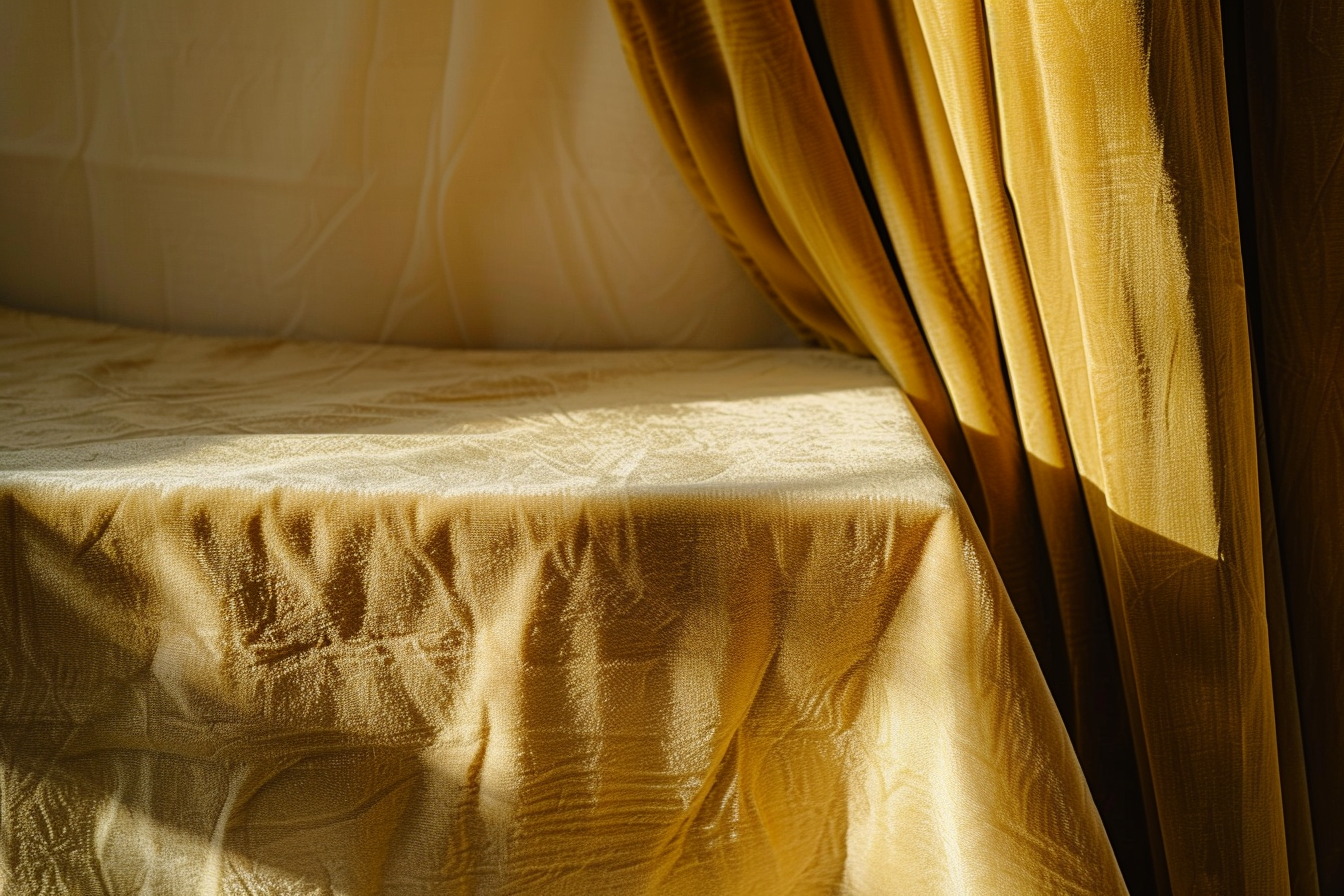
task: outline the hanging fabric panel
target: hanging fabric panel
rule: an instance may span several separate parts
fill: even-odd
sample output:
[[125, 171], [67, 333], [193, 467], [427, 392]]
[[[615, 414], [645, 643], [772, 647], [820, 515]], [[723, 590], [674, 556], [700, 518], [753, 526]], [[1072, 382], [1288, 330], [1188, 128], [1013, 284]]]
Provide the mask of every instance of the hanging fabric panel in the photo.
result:
[[[1009, 199], [1003, 186], [994, 117], [960, 111], [982, 109], [993, 87], [980, 19], [973, 8], [944, 4], [922, 9], [941, 39], [936, 71], [914, 1], [888, 3], [821, 3], [819, 7], [848, 105], [863, 143], [863, 158], [881, 200], [882, 210], [921, 321], [954, 400], [987, 491], [989, 531], [1033, 532], [1037, 511], [1049, 555], [1034, 554], [1039, 572], [1052, 578], [1067, 655], [1039, 657], [1048, 670], [1067, 663], [1068, 676], [1057, 696], [1123, 865], [1144, 867], [1149, 847], [1108, 607], [1049, 357]], [[940, 85], [946, 85], [954, 115], [950, 125]], [[998, 360], [1001, 339], [1011, 387]]]
[[[915, 311], [964, 436], [972, 472], [961, 470], [957, 482], [979, 489], [980, 520], [1052, 685], [1135, 887], [1185, 892], [1310, 892], [1315, 873], [1303, 849], [1294, 715], [1274, 703], [1291, 685], [1291, 670], [1272, 667], [1285, 642], [1277, 621], [1272, 654], [1263, 560], [1273, 532], [1262, 531], [1254, 393], [1217, 7], [1200, 1], [1153, 9], [1143, 4], [925, 2], [921, 0], [818, 0], [816, 6], [862, 158]], [[655, 94], [700, 52], [749, 73], [768, 56], [761, 47], [789, 45], [800, 22], [778, 3], [703, 0], [661, 14], [631, 0], [612, 2], [646, 95]], [[731, 131], [753, 149], [748, 191], [789, 158], [795, 192], [834, 182], [834, 162], [814, 158], [803, 172], [793, 147], [755, 138], [753, 121], [819, 117], [818, 105], [794, 73], [788, 90], [750, 90], [750, 78], [731, 79], [707, 128]], [[796, 254], [830, 251], [850, 232], [839, 226], [798, 232], [806, 244]], [[888, 363], [874, 331], [860, 332], [866, 347]], [[1059, 656], [1049, 635], [1052, 615], [1064, 635]], [[683, 171], [694, 181], [699, 159], [682, 154]], [[850, 231], [870, 218], [856, 207]], [[995, 534], [1015, 527], [1016, 542]]]

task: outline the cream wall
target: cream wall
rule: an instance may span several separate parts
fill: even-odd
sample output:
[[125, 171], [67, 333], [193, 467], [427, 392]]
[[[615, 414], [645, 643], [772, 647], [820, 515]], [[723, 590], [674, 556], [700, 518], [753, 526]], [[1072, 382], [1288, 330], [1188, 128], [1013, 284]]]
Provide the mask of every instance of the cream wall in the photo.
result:
[[793, 336], [744, 275], [676, 173], [637, 94], [603, 0], [0, 0], [0, 303], [161, 328], [484, 347], [746, 346], [791, 344]]

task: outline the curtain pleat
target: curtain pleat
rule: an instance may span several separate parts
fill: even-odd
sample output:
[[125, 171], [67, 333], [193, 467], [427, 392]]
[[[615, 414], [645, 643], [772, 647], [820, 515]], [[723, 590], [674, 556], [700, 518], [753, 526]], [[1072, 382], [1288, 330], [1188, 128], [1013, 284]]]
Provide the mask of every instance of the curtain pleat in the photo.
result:
[[[1294, 658], [1278, 530], [1260, 388], [1257, 375], [1256, 414], [1259, 491], [1265, 571], [1266, 613], [1273, 678], [1276, 729], [1291, 891], [1302, 896], [1315, 896], [1322, 892], [1320, 878], [1328, 879], [1329, 868], [1319, 869], [1327, 874], [1319, 874], [1311, 812], [1310, 787], [1307, 777], [1301, 719], [1301, 702], [1298, 697]], [[1337, 892], [1340, 888], [1334, 887], [1324, 892]]]
[[[907, 392], [949, 467], [966, 478], [967, 452], [939, 375], [866, 211], [787, 0], [752, 4], [674, 3], [614, 0], [613, 6], [635, 74], [671, 152], [713, 220], [760, 287], [803, 333], [821, 344], [855, 351], [872, 350]], [[722, 53], [723, 46], [751, 47], [751, 53]]]
[[1034, 278], [1073, 445], [1100, 545], [1138, 744], [1151, 790], [1152, 828], [1159, 832], [1158, 873], [1174, 892], [1284, 892], [1288, 884], [1264, 597], [1251, 375], [1216, 7], [1192, 3], [1145, 10], [1132, 4], [1055, 4], [1022, 2], [992, 5], [990, 19], [1008, 179]]
[[[863, 130], [865, 164], [879, 187], [884, 213], [922, 323], [951, 393], [986, 490], [989, 527], [1034, 534], [1037, 510], [1048, 555], [1037, 561], [1052, 578], [1067, 654], [1068, 688], [1056, 690], [1083, 766], [1121, 862], [1131, 877], [1150, 873], [1148, 837], [1108, 605], [1042, 327], [999, 156], [986, 35], [977, 5], [895, 3], [822, 3], [825, 26], [854, 116], [870, 125]], [[936, 34], [936, 65], [924, 36], [921, 14]], [[999, 373], [1000, 340], [1012, 387]], [[1005, 552], [990, 534], [996, 558]]]
[[[1344, 225], [1327, 210], [1342, 207], [1344, 12], [1247, 0], [1256, 202], [1263, 269], [1264, 428], [1259, 419], [1243, 273], [1219, 5], [1205, 0], [1169, 4], [951, 0], [814, 0], [877, 210], [865, 208], [789, 6], [784, 0], [611, 0], [638, 79], [682, 169], [749, 270], [795, 321], [828, 345], [874, 353], [908, 389], [972, 507], [1054, 692], [1131, 890], [1187, 893], [1317, 893], [1343, 889], [1344, 756], [1344, 602], [1332, 600], [1344, 579], [1334, 546], [1344, 538], [1343, 375], [1335, 361], [1344, 338]], [[884, 229], [909, 290], [909, 304], [880, 248]]]
[[[981, 226], [987, 201], [979, 178], [960, 163], [965, 135], [950, 122], [939, 99], [936, 69], [922, 40], [913, 5], [856, 4], [820, 4], [819, 9], [848, 106], [852, 109], [864, 158], [923, 329], [940, 368], [965, 436], [985, 498], [984, 533], [1027, 627], [1065, 719], [1076, 729], [1076, 691], [1070, 685], [1070, 667], [1090, 661], [1075, 649], [1088, 635], [1060, 617], [1060, 607], [1073, 604], [1077, 588], [1094, 576], [1082, 514], [1069, 521], [1052, 513], [1059, 507], [1082, 509], [1071, 478], [1072, 504], [1054, 502], [1049, 490], [1058, 483], [1045, 470], [1029, 471], [1023, 436], [1033, 454], [1070, 464], [1061, 426], [1050, 439], [1051, 414], [1058, 424], [1058, 406], [1033, 309], [1011, 298], [1031, 298], [1026, 282], [1019, 251], [1011, 252], [1007, 273], [979, 246], [984, 233], [999, 233], [998, 242], [1016, 242], [1016, 234]], [[1018, 420], [1002, 369], [1001, 340], [1014, 391], [1039, 396], [1038, 412]], [[996, 331], [996, 313], [1022, 325]], [[1044, 489], [1047, 499], [1040, 502], [1046, 527], [1043, 532], [1036, 507]], [[1058, 575], [1052, 575], [1051, 555], [1061, 556]]]

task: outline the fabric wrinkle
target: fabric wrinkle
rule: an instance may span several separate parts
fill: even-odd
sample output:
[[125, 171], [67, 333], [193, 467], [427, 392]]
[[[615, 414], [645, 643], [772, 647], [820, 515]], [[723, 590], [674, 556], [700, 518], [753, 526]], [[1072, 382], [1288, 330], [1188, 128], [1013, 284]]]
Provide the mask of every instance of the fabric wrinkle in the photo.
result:
[[[32, 874], [66, 847], [34, 835], [54, 811], [70, 845], [102, 860], [68, 867], [66, 889], [103, 885], [157, 892], [304, 887], [365, 890], [456, 886], [499, 892], [611, 885], [639, 892], [828, 892], [840, 884], [878, 893], [903, 864], [884, 847], [943, 812], [943, 868], [974, 891], [990, 854], [1024, 880], [1094, 879], [1105, 842], [1068, 743], [1006, 596], [993, 576], [956, 570], [986, 564], [975, 530], [944, 522], [966, 512], [905, 398], [873, 362], [822, 351], [485, 353], [164, 335], [4, 311], [0, 323], [0, 401], [58, 412], [23, 416], [0, 435], [0, 487], [12, 507], [6, 575], [19, 626], [0, 629], [14, 659], [0, 737], [7, 751], [0, 839], [14, 884], [46, 892]], [[1008, 766], [1039, 749], [1053, 758], [1027, 766], [1073, 782], [1054, 808], [1076, 819], [1070, 833], [1042, 832], [1050, 848], [1081, 856], [1061, 873], [1004, 847], [1033, 824]], [[989, 727], [973, 709], [1014, 679], [1022, 725]], [[934, 772], [949, 750], [994, 773]], [[908, 788], [911, 778], [965, 777], [951, 791]], [[1011, 665], [972, 646], [1005, 638]], [[14, 775], [36, 774], [32, 798], [14, 792]], [[893, 740], [909, 724], [929, 734]], [[915, 700], [893, 717], [883, 704]]]

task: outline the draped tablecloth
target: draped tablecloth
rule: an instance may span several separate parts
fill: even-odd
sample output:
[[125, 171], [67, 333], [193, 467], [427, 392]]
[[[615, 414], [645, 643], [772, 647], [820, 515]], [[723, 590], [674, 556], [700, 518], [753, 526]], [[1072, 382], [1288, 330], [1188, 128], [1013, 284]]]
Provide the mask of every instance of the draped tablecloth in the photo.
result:
[[0, 877], [6, 893], [1112, 893], [1124, 889], [1064, 729], [977, 530], [905, 398], [873, 362], [824, 351], [493, 353], [170, 336], [0, 310]]

